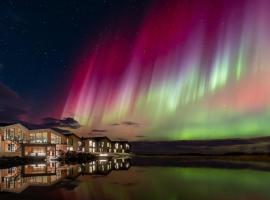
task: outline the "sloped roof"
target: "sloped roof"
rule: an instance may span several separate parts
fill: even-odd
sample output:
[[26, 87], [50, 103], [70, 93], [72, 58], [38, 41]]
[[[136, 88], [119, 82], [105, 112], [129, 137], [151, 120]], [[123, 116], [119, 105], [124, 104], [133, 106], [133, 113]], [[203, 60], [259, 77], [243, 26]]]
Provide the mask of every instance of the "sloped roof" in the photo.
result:
[[110, 141], [112, 140], [106, 136], [91, 136], [93, 137], [82, 138], [85, 140], [90, 139], [97, 140], [101, 140], [106, 139]]
[[27, 129], [31, 130], [42, 129], [46, 129], [51, 128], [46, 126], [45, 126], [41, 124], [34, 124], [26, 122], [20, 122], [20, 124], [21, 124], [27, 128]]
[[130, 144], [129, 141], [123, 140], [114, 140], [111, 142], [115, 143], [126, 144], [126, 143]]
[[82, 138], [80, 137], [74, 133], [70, 132], [66, 132], [68, 133], [63, 133], [63, 135], [67, 136], [71, 136], [72, 135], [80, 139]]
[[0, 123], [0, 127], [5, 127], [9, 126], [18, 125], [27, 130], [28, 128], [21, 123]]

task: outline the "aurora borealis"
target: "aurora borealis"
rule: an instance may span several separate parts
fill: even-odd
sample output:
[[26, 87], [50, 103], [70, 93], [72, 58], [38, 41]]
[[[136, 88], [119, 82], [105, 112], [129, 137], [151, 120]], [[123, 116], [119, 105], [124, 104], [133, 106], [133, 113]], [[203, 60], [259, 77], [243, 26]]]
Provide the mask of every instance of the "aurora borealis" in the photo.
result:
[[270, 128], [269, 117], [270, 84], [268, 76], [270, 70], [269, 65], [269, 37], [270, 33], [269, 14], [270, 3], [266, 1], [207, 1], [153, 1], [147, 9], [138, 26], [130, 28], [128, 24], [128, 15], [123, 17], [125, 22], [121, 22], [113, 32], [97, 41], [95, 45], [88, 48], [83, 47], [82, 56], [78, 59], [67, 100], [64, 107], [62, 118], [73, 114], [76, 119], [88, 127], [106, 127], [110, 124], [128, 120], [140, 122], [140, 129], [131, 131], [124, 130], [122, 137], [135, 138], [137, 134], [141, 134], [151, 139], [199, 139], [241, 137], [269, 135]]
[[[34, 122], [46, 117], [61, 118], [74, 117], [83, 127], [75, 131], [82, 136], [90, 136], [96, 129], [99, 135], [107, 135], [112, 138], [135, 140], [175, 140], [198, 139], [231, 138], [261, 136], [268, 136], [270, 132], [270, 82], [269, 75], [270, 29], [269, 15], [270, 2], [265, 0], [237, 0], [200, 0], [128, 0], [124, 1], [116, 0], [95, 0], [80, 4], [76, 0], [51, 2], [41, 0], [30, 2], [1, 1], [0, 24], [0, 85], [0, 115], [12, 112], [22, 120]], [[12, 100], [5, 100], [1, 95], [2, 89]]]

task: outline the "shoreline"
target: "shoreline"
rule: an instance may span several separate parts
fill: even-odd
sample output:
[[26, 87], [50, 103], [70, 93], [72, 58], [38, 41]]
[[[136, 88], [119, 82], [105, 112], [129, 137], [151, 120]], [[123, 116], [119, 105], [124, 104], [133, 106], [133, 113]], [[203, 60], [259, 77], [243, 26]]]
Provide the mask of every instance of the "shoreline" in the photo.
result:
[[185, 167], [183, 168], [189, 167], [210, 168], [233, 169], [246, 169], [264, 171], [270, 171], [270, 155], [262, 155], [260, 156], [256, 155], [251, 155], [219, 156], [210, 156], [206, 155], [202, 156], [179, 156], [158, 155], [149, 157], [145, 155], [134, 155], [131, 160], [131, 166], [148, 167]]
[[[247, 162], [258, 163], [269, 162], [269, 171], [270, 169], [270, 154], [233, 154], [217, 155], [195, 154], [131, 154], [127, 157], [129, 157], [133, 160], [138, 161], [138, 160], [147, 161], [146, 163], [153, 163], [160, 161], [164, 162], [168, 161], [172, 163], [197, 162], [210, 162], [214, 161], [229, 162]], [[48, 162], [44, 158], [34, 157], [2, 157], [0, 160], [0, 169], [17, 166], [29, 164], [35, 164]], [[72, 163], [86, 163], [99, 158], [99, 157], [91, 155], [77, 155], [77, 156], [62, 158], [63, 159], [52, 160], [57, 162]], [[108, 157], [107, 159], [112, 159], [112, 157]]]
[[146, 154], [139, 153], [141, 154], [133, 154], [132, 157], [145, 157], [150, 158], [148, 157], [157, 158], [171, 158], [190, 159], [196, 159], [194, 158], [201, 159], [199, 158], [206, 159], [216, 159], [233, 160], [237, 160], [256, 161], [270, 161], [270, 154], [261, 154], [257, 153], [251, 154], [237, 154], [239, 153], [233, 154], [232, 153], [226, 154], [198, 154], [196, 153], [192, 154], [186, 153], [188, 154], [150, 154], [144, 153]]

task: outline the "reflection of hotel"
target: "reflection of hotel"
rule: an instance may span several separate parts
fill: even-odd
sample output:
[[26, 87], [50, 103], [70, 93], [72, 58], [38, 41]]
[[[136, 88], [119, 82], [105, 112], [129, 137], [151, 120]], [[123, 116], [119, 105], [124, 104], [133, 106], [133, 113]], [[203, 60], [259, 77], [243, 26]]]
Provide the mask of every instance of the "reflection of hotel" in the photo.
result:
[[37, 164], [25, 165], [22, 167], [22, 173], [24, 177], [32, 176], [47, 175], [55, 175], [56, 173], [56, 171], [57, 163], [45, 163], [41, 164]]
[[55, 165], [59, 165], [56, 163], [48, 163], [46, 164], [42, 164], [28, 165], [21, 167], [14, 167], [7, 169], [1, 169], [0, 172], [0, 191], [5, 192], [12, 192], [19, 193], [23, 191], [25, 189], [30, 186], [49, 186], [56, 183], [66, 177], [66, 169]]
[[[96, 160], [85, 164], [79, 165], [64, 165], [62, 166], [57, 163], [49, 163], [28, 165], [16, 167], [5, 169], [0, 169], [0, 192], [10, 192], [19, 193], [31, 186], [42, 186], [44, 187], [54, 185], [58, 183], [73, 181], [82, 175], [101, 176], [107, 175], [113, 170], [128, 170], [130, 166], [129, 159], [117, 159], [109, 160], [104, 159], [100, 160]], [[58, 184], [58, 186], [65, 186], [65, 184]]]
[[83, 165], [83, 175], [105, 175], [109, 174], [112, 170], [128, 170], [130, 167], [130, 160], [128, 159], [124, 159], [114, 159], [110, 160], [106, 159], [101, 159], [93, 161]]
[[113, 165], [113, 170], [126, 170], [130, 168], [130, 163], [129, 161], [131, 160], [127, 159], [119, 158], [118, 159], [114, 159], [113, 162], [112, 167]]
[[6, 156], [7, 157], [21, 156], [26, 157], [44, 157], [54, 158], [59, 157], [65, 154], [66, 152], [71, 151], [78, 153], [84, 153], [108, 155], [130, 153], [130, 145], [128, 142], [120, 141], [112, 141], [106, 137], [99, 137], [81, 138], [73, 133], [67, 134], [60, 133], [58, 129], [53, 129], [42, 127], [29, 127], [29, 125], [23, 125], [19, 123], [15, 124], [0, 124], [0, 157]]

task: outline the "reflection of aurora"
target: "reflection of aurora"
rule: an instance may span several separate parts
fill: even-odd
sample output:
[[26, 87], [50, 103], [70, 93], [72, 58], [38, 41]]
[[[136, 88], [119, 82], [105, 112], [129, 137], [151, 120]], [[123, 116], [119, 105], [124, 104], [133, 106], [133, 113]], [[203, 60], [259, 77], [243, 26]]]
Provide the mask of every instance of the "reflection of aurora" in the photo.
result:
[[[270, 183], [270, 163], [258, 162], [225, 161], [217, 160], [215, 162], [220, 164], [216, 168], [206, 160], [191, 159], [165, 158], [166, 157], [150, 159], [144, 156], [143, 160], [132, 160], [132, 167], [129, 168], [129, 160], [118, 160], [110, 162], [104, 160], [91, 162], [83, 165], [57, 166], [52, 165], [47, 166], [51, 176], [42, 176], [40, 172], [46, 169], [46, 165], [31, 165], [26, 167], [28, 173], [16, 178], [19, 168], [7, 169], [4, 176], [4, 170], [1, 170], [2, 178], [1, 188], [9, 186], [9, 191], [15, 191], [14, 186], [18, 186], [19, 181], [24, 184], [21, 188], [25, 190], [25, 186], [33, 185], [43, 186], [38, 188], [29, 187], [28, 189], [16, 196], [9, 194], [1, 193], [0, 197], [4, 199], [29, 199], [29, 197], [42, 200], [44, 199], [71, 200], [94, 199], [105, 200], [109, 199], [113, 200], [154, 199], [160, 200], [169, 199], [263, 199], [270, 199], [270, 192], [268, 187]], [[113, 170], [108, 175], [97, 171], [101, 170], [119, 168], [124, 170]], [[57, 169], [54, 175], [53, 169]], [[129, 170], [126, 170], [126, 163]], [[50, 186], [49, 188], [44, 186]]]
[[[240, 164], [236, 169], [216, 168], [197, 167], [190, 160], [190, 166], [183, 167], [180, 160], [179, 162], [180, 167], [172, 167], [175, 165], [166, 165], [166, 167], [156, 166], [157, 163], [150, 161], [149, 165], [136, 166], [136, 162], [128, 171], [121, 173], [114, 173], [101, 179], [96, 179], [89, 181], [88, 177], [81, 177], [82, 183], [74, 195], [74, 198], [79, 199], [90, 197], [94, 199], [114, 199], [120, 200], [155, 199], [159, 200], [170, 199], [225, 199], [266, 199], [270, 198], [270, 193], [267, 186], [270, 182], [270, 175], [269, 171], [258, 171], [246, 169], [238, 169], [241, 165], [239, 161], [235, 163]], [[261, 166], [263, 170], [266, 166], [269, 170], [269, 163]], [[164, 158], [162, 163], [167, 161]], [[65, 195], [66, 199], [69, 195]], [[201, 162], [197, 160], [199, 164]]]
[[[206, 0], [189, 2], [183, 1], [170, 1], [165, 5], [159, 1], [154, 1], [147, 11], [143, 22], [135, 35], [130, 34], [128, 26], [126, 25], [99, 41], [86, 57], [82, 57], [77, 67], [70, 91], [62, 116], [66, 117], [72, 114], [83, 124], [89, 126], [101, 126], [129, 119], [142, 122], [145, 126], [140, 128], [139, 132], [149, 139], [197, 139], [260, 136], [268, 134], [270, 127], [269, 119], [270, 115], [269, 107], [270, 103], [270, 80], [268, 76], [270, 69], [269, 63], [270, 48], [269, 1], [237, 1], [219, 1], [214, 3]], [[123, 136], [129, 139], [136, 139], [135, 131], [122, 130]], [[118, 136], [122, 131], [112, 131], [112, 136]]]

